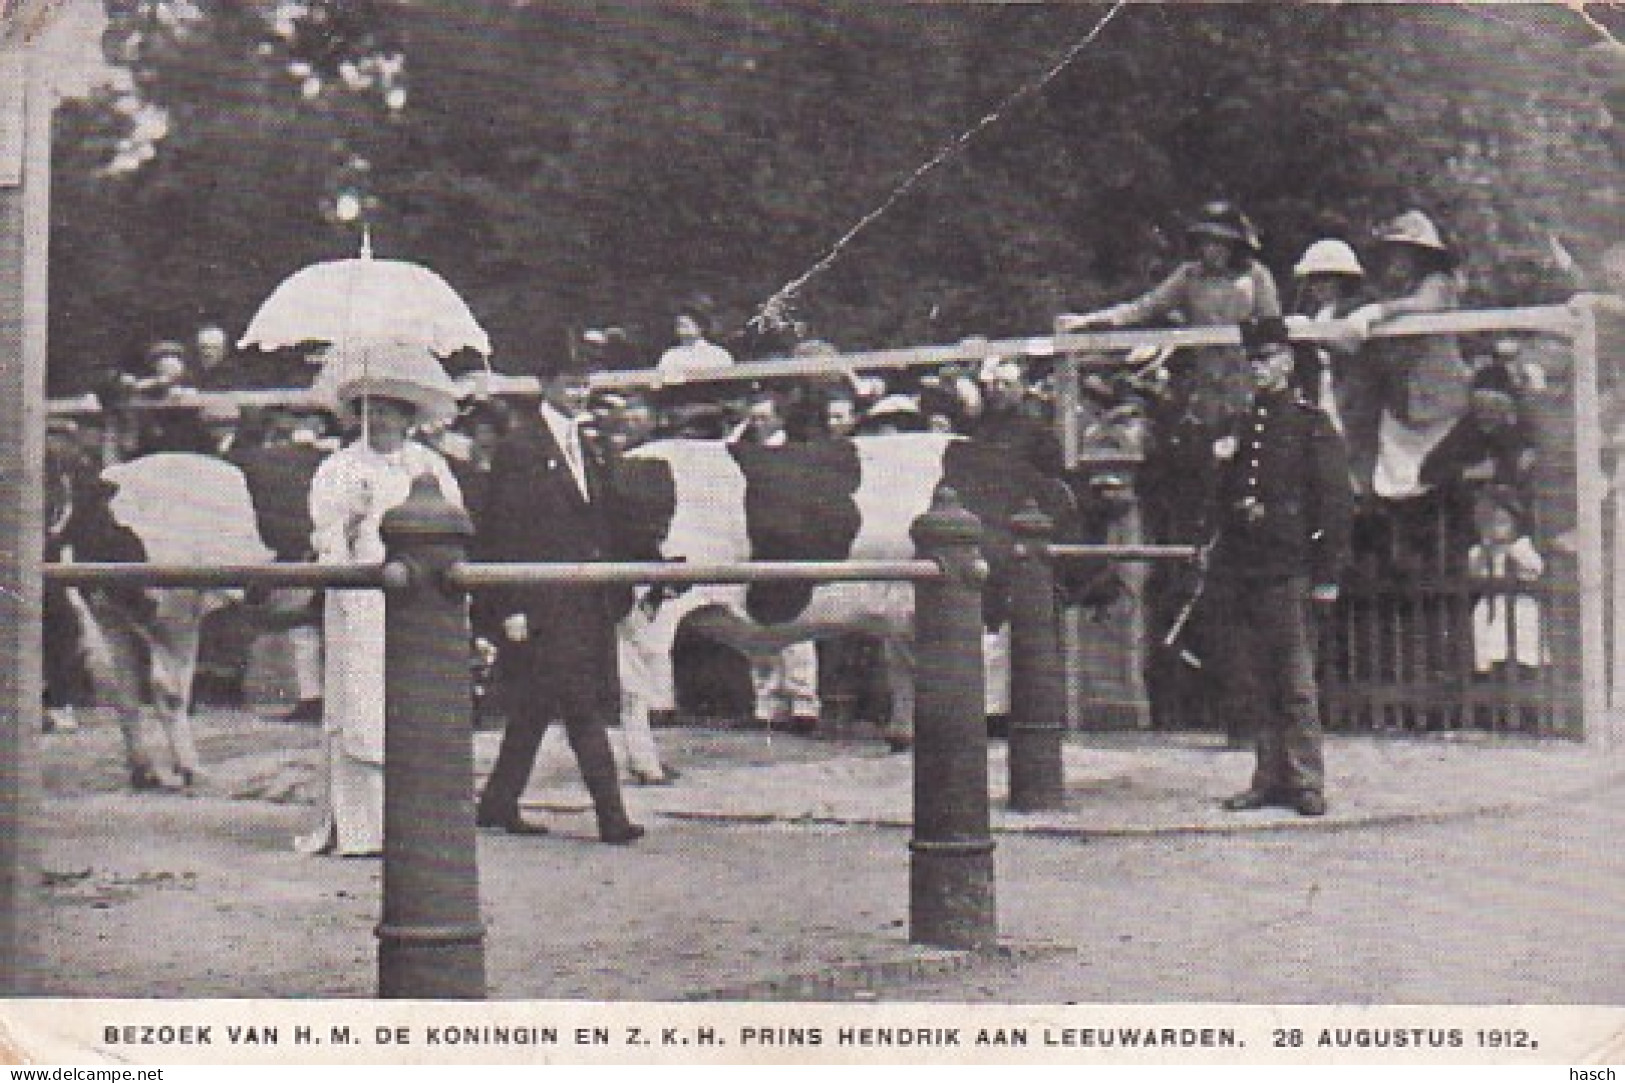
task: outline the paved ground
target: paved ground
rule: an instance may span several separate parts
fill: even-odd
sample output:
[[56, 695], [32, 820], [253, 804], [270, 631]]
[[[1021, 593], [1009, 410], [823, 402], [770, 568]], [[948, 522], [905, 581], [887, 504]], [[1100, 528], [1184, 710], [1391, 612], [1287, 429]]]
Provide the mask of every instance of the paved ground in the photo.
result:
[[[501, 998], [631, 1000], [705, 997], [1031, 1001], [1484, 1002], [1625, 1003], [1625, 931], [1614, 918], [1625, 906], [1624, 761], [1568, 744], [1499, 740], [1333, 739], [1328, 750], [1332, 816], [1313, 822], [1283, 812], [1221, 813], [1215, 800], [1245, 784], [1251, 757], [1202, 736], [1082, 736], [1067, 745], [1067, 808], [1023, 816], [1003, 810], [1004, 747], [991, 749], [1002, 954], [983, 959], [907, 947], [910, 760], [870, 743], [840, 743], [753, 732], [661, 730], [662, 746], [684, 775], [671, 787], [628, 788], [629, 802], [651, 835], [629, 850], [596, 844], [586, 799], [568, 761], [542, 764], [528, 799], [556, 828], [547, 839], [482, 835], [480, 856], [491, 993]], [[124, 793], [114, 731], [105, 724], [44, 738], [40, 908], [41, 992], [84, 996], [369, 996], [373, 987], [379, 862], [299, 857], [288, 842], [309, 820], [317, 734], [240, 714], [208, 717], [202, 743], [211, 778], [197, 795]], [[494, 733], [475, 740], [482, 771], [495, 753]]]

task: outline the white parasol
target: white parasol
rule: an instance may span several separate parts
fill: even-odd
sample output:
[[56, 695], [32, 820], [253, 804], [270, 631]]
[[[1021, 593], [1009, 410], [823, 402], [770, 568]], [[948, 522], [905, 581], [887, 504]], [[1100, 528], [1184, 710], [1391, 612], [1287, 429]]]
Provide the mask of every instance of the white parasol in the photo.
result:
[[491, 343], [462, 298], [438, 274], [416, 263], [372, 258], [370, 239], [364, 238], [359, 258], [325, 262], [306, 267], [282, 282], [262, 304], [237, 345], [275, 351], [317, 341], [341, 348], [353, 341], [401, 340], [422, 346], [441, 359], [466, 348], [488, 357]]

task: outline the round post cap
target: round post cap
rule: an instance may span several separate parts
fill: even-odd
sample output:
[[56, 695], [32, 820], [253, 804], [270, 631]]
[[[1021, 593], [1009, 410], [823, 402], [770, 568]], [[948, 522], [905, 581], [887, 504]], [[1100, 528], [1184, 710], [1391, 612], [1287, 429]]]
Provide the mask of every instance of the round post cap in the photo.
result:
[[1053, 535], [1055, 528], [1055, 521], [1039, 507], [1035, 500], [1029, 497], [1011, 519], [1011, 529], [1016, 535], [1028, 538], [1041, 538]]
[[396, 538], [438, 536], [470, 537], [473, 533], [473, 523], [467, 511], [447, 500], [433, 474], [426, 472], [415, 476], [407, 500], [385, 513], [380, 524], [381, 532], [387, 539]]
[[982, 540], [983, 528], [979, 519], [963, 505], [957, 492], [949, 486], [941, 485], [936, 490], [931, 508], [912, 523], [909, 536], [921, 550], [929, 550], [960, 546], [978, 546]]

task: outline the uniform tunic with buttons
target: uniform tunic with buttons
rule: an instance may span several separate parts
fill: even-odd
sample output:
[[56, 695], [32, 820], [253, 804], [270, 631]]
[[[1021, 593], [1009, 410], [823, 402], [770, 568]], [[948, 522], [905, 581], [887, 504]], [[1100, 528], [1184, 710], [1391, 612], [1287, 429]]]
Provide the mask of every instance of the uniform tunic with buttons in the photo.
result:
[[1258, 760], [1251, 788], [1264, 793], [1288, 795], [1322, 792], [1324, 771], [1314, 662], [1315, 628], [1309, 592], [1317, 585], [1334, 584], [1347, 546], [1352, 500], [1343, 442], [1324, 413], [1284, 392], [1259, 394], [1230, 436], [1217, 444], [1220, 459], [1213, 514], [1217, 538], [1210, 565], [1210, 615], [1218, 629], [1218, 669], [1229, 714], [1253, 730]]
[[1259, 394], [1228, 437], [1234, 452], [1221, 458], [1213, 523], [1220, 538], [1213, 554], [1213, 574], [1247, 579], [1305, 577], [1315, 584], [1334, 583], [1347, 546], [1352, 507], [1344, 444], [1325, 413], [1288, 393]]

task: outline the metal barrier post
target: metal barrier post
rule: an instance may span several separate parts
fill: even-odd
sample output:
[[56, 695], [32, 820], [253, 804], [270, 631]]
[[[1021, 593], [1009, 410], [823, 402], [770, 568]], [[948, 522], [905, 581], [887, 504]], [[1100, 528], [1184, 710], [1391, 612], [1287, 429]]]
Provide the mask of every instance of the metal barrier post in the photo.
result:
[[484, 931], [478, 899], [472, 741], [472, 698], [466, 594], [447, 585], [446, 572], [463, 558], [472, 527], [467, 513], [446, 501], [431, 475], [417, 478], [407, 501], [385, 514], [380, 526], [390, 559], [386, 569], [386, 782], [382, 920], [379, 926], [379, 995], [386, 998], [475, 999], [485, 996]]
[[1011, 712], [1008, 742], [1009, 799], [1011, 808], [1020, 811], [1058, 810], [1064, 803], [1063, 739], [1065, 728], [1065, 690], [1057, 630], [1053, 566], [1045, 547], [1053, 534], [1054, 522], [1030, 501], [1011, 520], [1016, 541], [1015, 562], [1011, 582]]
[[[1066, 351], [1056, 359], [1054, 371], [1055, 417], [1065, 468], [1069, 471], [1076, 469], [1082, 454], [1083, 422], [1080, 411], [1082, 394], [1080, 354]], [[1071, 729], [1081, 729], [1084, 698], [1082, 652], [1082, 617], [1077, 607], [1062, 610], [1060, 647], [1062, 660], [1064, 725]], [[1064, 333], [1065, 323], [1058, 318], [1052, 327], [1056, 337]]]
[[940, 578], [916, 583], [917, 688], [913, 776], [913, 837], [910, 844], [910, 942], [953, 949], [976, 949], [996, 942], [995, 879], [989, 807], [982, 634], [982, 589], [987, 570], [980, 556], [981, 523], [961, 505], [952, 489], [942, 488], [931, 510], [917, 520], [910, 531], [920, 557], [936, 561], [946, 574]]

